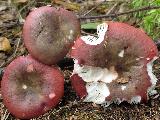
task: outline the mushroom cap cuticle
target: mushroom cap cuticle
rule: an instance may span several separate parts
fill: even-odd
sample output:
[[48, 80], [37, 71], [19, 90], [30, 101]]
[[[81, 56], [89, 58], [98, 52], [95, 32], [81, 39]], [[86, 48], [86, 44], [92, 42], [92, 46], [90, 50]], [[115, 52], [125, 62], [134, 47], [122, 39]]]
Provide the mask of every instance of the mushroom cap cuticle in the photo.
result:
[[36, 9], [29, 13], [24, 24], [23, 29], [23, 37], [25, 45], [31, 55], [36, 59], [45, 64], [46, 64], [50, 65], [55, 64], [64, 58], [69, 51], [72, 46], [73, 46], [74, 42], [80, 35], [80, 23], [75, 14], [70, 11], [68, 11], [62, 8], [57, 9], [53, 7], [45, 6]]
[[[86, 87], [88, 83], [92, 82], [97, 83], [95, 82], [101, 81], [106, 84], [108, 88], [110, 93], [102, 103], [107, 101], [110, 103], [115, 100], [119, 99], [119, 101], [126, 101], [130, 103], [148, 102], [147, 101], [149, 98], [150, 93], [155, 93], [154, 89], [157, 81], [157, 79], [153, 73], [152, 68], [153, 62], [157, 59], [158, 53], [157, 47], [153, 41], [141, 30], [132, 26], [128, 25], [124, 23], [116, 22], [107, 22], [108, 27], [105, 33], [104, 38], [100, 43], [96, 44], [90, 44], [86, 42], [86, 38], [92, 38], [95, 43], [97, 42], [95, 38], [90, 36], [83, 36], [77, 39], [73, 47], [76, 49], [71, 49], [70, 56], [76, 60], [75, 63], [73, 73], [74, 78], [71, 77], [71, 81], [74, 89], [76, 90], [77, 94], [82, 96], [81, 90], [77, 90], [76, 86], [78, 86], [75, 81], [84, 81], [80, 88], [86, 91], [86, 93], [82, 93], [87, 97], [92, 93], [88, 93], [88, 88]], [[92, 70], [98, 70], [100, 67], [103, 72], [107, 69], [111, 71], [110, 67], [114, 67], [114, 73], [117, 73], [117, 76], [112, 78], [109, 74], [111, 72], [106, 73], [103, 78], [98, 77], [98, 75], [94, 76], [93, 72], [91, 73]], [[85, 73], [85, 76], [83, 76], [80, 70], [82, 70], [81, 68], [91, 69]], [[111, 82], [105, 83], [104, 79], [107, 75], [111, 77]], [[86, 75], [89, 78], [85, 78]], [[96, 78], [101, 80], [95, 80]], [[76, 66], [82, 67], [80, 68]], [[87, 101], [90, 102], [92, 101]]]
[[51, 67], [47, 65], [41, 63], [34, 59], [29, 55], [30, 56], [23, 56], [19, 57], [11, 62], [6, 68], [1, 82], [1, 86], [3, 101], [6, 106], [10, 112], [10, 113], [19, 118], [24, 119], [28, 119], [32, 118], [37, 117], [43, 114], [47, 111], [56, 106], [60, 101], [64, 93], [64, 77], [60, 70], [56, 67]]

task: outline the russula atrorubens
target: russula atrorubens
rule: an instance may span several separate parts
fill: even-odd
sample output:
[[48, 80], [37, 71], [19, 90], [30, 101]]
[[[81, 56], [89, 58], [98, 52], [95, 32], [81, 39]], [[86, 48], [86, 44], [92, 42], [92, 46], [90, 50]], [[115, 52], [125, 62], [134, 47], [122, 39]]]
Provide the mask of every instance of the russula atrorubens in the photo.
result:
[[153, 61], [157, 59], [158, 51], [153, 41], [141, 30], [128, 25], [124, 23], [112, 22], [107, 22], [97, 26], [97, 33], [98, 37], [90, 36], [82, 36], [81, 38], [77, 39], [70, 53], [71, 57], [74, 58], [74, 63], [75, 61], [73, 73], [71, 77], [71, 80], [73, 87], [79, 96], [84, 99], [85, 102], [93, 102], [99, 104], [105, 104], [109, 105], [110, 103], [115, 102], [121, 103], [122, 101], [126, 101], [130, 103], [134, 103], [145, 102], [148, 100], [148, 95], [155, 92], [154, 88], [156, 84], [157, 79], [152, 72], [152, 67]]
[[63, 75], [57, 67], [51, 67], [43, 64], [35, 60], [30, 56], [26, 56], [26, 57], [23, 56], [16, 59], [9, 64], [5, 70], [1, 83], [1, 86], [3, 101], [6, 106], [11, 113], [15, 116], [22, 119], [29, 119], [43, 114], [49, 110], [57, 105], [62, 97], [64, 92], [64, 79]]
[[73, 13], [62, 8], [57, 8], [47, 6], [43, 6], [34, 10], [28, 15], [24, 24], [23, 31], [23, 37], [25, 45], [31, 55], [35, 58], [41, 62], [49, 65], [54, 64], [63, 59], [66, 55], [73, 44], [74, 42], [80, 34], [80, 25], [79, 21], [75, 15]]

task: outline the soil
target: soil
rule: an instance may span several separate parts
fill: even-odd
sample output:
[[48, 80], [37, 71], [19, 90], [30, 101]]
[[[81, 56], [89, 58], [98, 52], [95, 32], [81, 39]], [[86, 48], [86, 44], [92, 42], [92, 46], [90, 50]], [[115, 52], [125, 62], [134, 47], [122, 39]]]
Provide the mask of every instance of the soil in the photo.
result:
[[[126, 102], [124, 102], [119, 105], [113, 103], [108, 107], [105, 108], [99, 105], [98, 105], [91, 103], [85, 103], [80, 100], [76, 95], [76, 94], [72, 88], [69, 78], [73, 69], [73, 63], [72, 59], [68, 59], [66, 58], [58, 64], [61, 68], [65, 76], [65, 94], [58, 106], [45, 114], [37, 118], [31, 119], [34, 120], [116, 120], [114, 119], [123, 120], [159, 120], [160, 118], [160, 81], [158, 81], [156, 88], [158, 92], [158, 93], [150, 97], [149, 101], [147, 103], [135, 104], [130, 104]], [[11, 6], [6, 5], [5, 2], [0, 2], [3, 5], [0, 4], [0, 37], [6, 37], [9, 41], [11, 45], [12, 50], [8, 52], [4, 51], [0, 51], [0, 81], [3, 74], [5, 67], [13, 60], [17, 57], [21, 55], [27, 55], [28, 53], [24, 46], [23, 42], [22, 41], [21, 32], [23, 24], [23, 19], [20, 19], [17, 15], [17, 9]], [[18, 120], [18, 119], [11, 115], [6, 108], [3, 103], [2, 104], [3, 99], [0, 92], [0, 110], [1, 120]], [[158, 59], [154, 64], [153, 68], [156, 75], [159, 80], [160, 78], [160, 60]], [[2, 8], [2, 5], [6, 6]], [[28, 11], [26, 11], [25, 14], [26, 15]]]

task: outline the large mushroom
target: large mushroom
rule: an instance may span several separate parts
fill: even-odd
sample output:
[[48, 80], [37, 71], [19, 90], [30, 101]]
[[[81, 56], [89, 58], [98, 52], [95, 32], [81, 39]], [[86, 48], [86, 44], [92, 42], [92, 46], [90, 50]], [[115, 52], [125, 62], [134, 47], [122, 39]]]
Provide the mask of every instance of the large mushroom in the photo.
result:
[[130, 103], [134, 103], [145, 102], [148, 100], [148, 95], [156, 93], [154, 89], [156, 84], [157, 79], [152, 71], [152, 66], [153, 62], [157, 59], [158, 53], [156, 46], [152, 40], [142, 30], [126, 24], [117, 22], [106, 22], [97, 26], [97, 31], [98, 37], [90, 36], [82, 36], [81, 38], [77, 39], [70, 53], [70, 55], [75, 61], [73, 73], [71, 77], [71, 80], [73, 87], [79, 96], [84, 99], [85, 102], [93, 102], [99, 104], [106, 104], [110, 103], [115, 102], [121, 103], [122, 101], [126, 101]]
[[79, 21], [75, 15], [73, 13], [62, 8], [56, 8], [47, 6], [43, 6], [34, 10], [28, 15], [24, 24], [23, 31], [23, 37], [25, 45], [31, 55], [35, 58], [41, 62], [49, 65], [54, 64], [63, 59], [66, 55], [70, 49], [74, 42], [80, 34], [80, 25]]
[[63, 75], [57, 67], [51, 67], [43, 64], [37, 61], [30, 56], [26, 56], [26, 57], [23, 56], [16, 59], [9, 64], [5, 70], [1, 83], [1, 87], [3, 100], [4, 103], [10, 112], [15, 116], [22, 119], [29, 119], [43, 114], [49, 110], [57, 105], [60, 101], [63, 95], [64, 91], [64, 79]]

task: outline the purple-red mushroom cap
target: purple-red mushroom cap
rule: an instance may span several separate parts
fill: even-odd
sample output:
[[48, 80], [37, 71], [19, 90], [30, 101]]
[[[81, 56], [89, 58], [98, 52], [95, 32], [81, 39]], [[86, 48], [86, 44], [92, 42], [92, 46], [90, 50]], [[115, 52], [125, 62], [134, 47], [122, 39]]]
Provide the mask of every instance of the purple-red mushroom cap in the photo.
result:
[[41, 63], [34, 59], [30, 56], [25, 56], [27, 57], [21, 56], [23, 57], [19, 57], [10, 63], [5, 70], [1, 83], [1, 89], [2, 93], [3, 101], [7, 108], [8, 108], [9, 112], [18, 118], [24, 119], [28, 119], [32, 118], [37, 117], [45, 113], [49, 110], [57, 105], [60, 101], [63, 96], [64, 92], [64, 77], [60, 70], [56, 67], [51, 67]]
[[47, 6], [43, 6], [43, 7], [38, 8], [29, 13], [29, 14], [26, 19], [23, 28], [23, 37], [25, 45], [31, 55], [38, 60], [43, 63], [50, 65], [55, 64], [64, 58], [69, 51], [74, 42], [80, 35], [80, 23], [76, 16], [73, 12], [65, 10], [66, 9], [60, 8], [56, 8]]
[[147, 102], [149, 94], [154, 94], [156, 90], [154, 90], [156, 83], [157, 79], [152, 71], [152, 67], [153, 61], [157, 59], [158, 53], [157, 47], [154, 43], [143, 31], [139, 29], [124, 23], [114, 22], [106, 22], [97, 26], [97, 31], [98, 37], [90, 36], [83, 36], [77, 39], [70, 53], [70, 55], [75, 61], [73, 73], [71, 77], [71, 81], [74, 89], [81, 98], [83, 97], [85, 102], [93, 102], [99, 104], [109, 104], [113, 102], [121, 103], [122, 101], [126, 101], [132, 103]]

